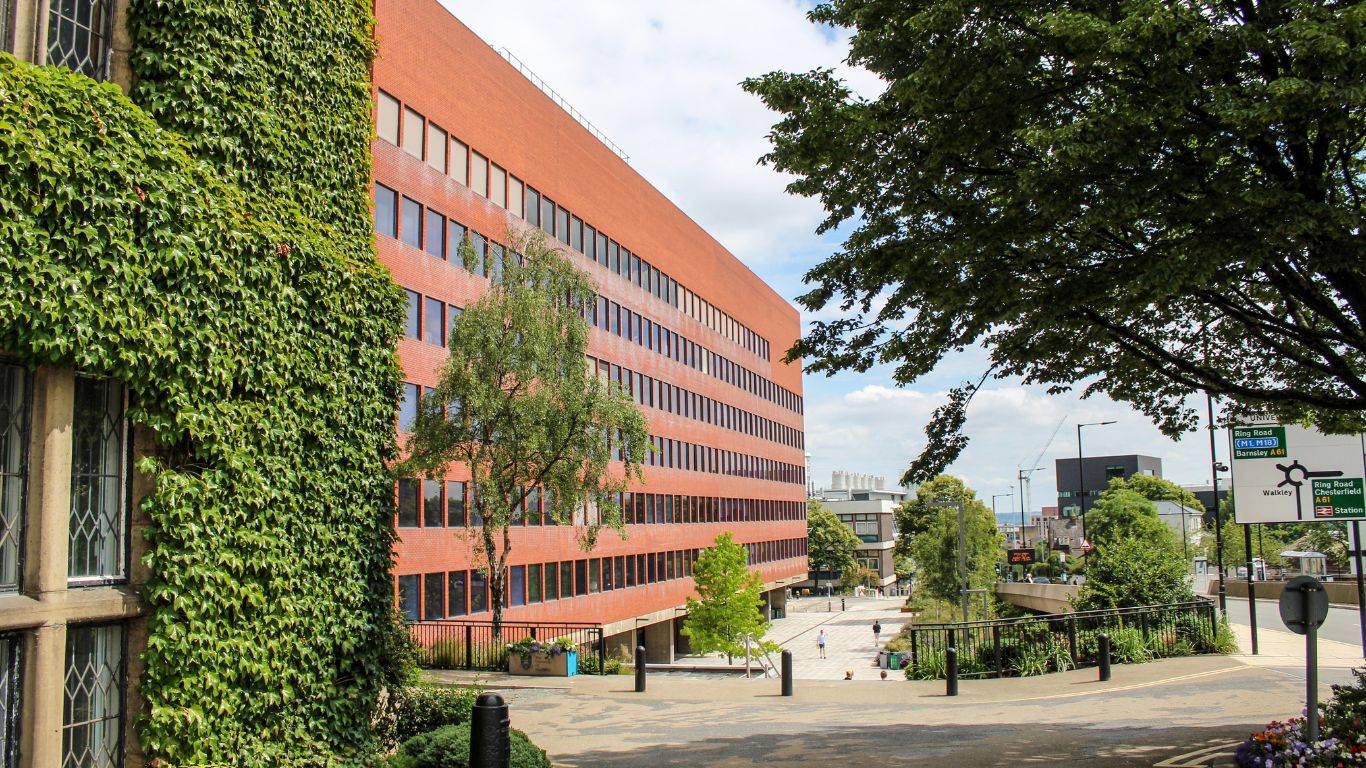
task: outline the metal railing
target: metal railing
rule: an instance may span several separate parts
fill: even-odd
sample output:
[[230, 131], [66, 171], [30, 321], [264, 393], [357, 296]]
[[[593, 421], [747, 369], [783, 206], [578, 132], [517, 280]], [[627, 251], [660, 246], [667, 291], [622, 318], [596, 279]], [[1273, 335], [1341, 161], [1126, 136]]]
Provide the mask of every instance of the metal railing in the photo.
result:
[[1201, 600], [1192, 602], [969, 622], [912, 626], [905, 634], [909, 636], [909, 663], [912, 676], [921, 679], [942, 679], [946, 673], [946, 648], [956, 648], [960, 677], [998, 677], [1032, 675], [1096, 665], [1098, 661], [1098, 636], [1105, 632], [1111, 639], [1112, 655], [1118, 663], [1140, 662], [1155, 658], [1213, 652], [1217, 644], [1218, 626], [1213, 603]]
[[507, 645], [527, 637], [548, 642], [565, 637], [577, 645], [581, 667], [586, 657], [595, 657], [597, 672], [602, 675], [606, 661], [602, 627], [598, 625], [550, 622], [503, 622], [499, 634], [495, 636], [493, 623], [456, 620], [414, 621], [408, 624], [411, 636], [420, 649], [419, 665], [425, 668], [507, 671]]
[[505, 47], [493, 49], [498, 53], [521, 74], [596, 138], [624, 161], [629, 163], [629, 156], [581, 113]]

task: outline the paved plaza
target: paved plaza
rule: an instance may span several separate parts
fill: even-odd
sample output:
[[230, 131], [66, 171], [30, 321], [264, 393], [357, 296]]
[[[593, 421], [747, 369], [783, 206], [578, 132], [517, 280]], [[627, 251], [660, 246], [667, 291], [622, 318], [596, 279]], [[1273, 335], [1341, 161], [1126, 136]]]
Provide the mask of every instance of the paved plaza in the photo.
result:
[[[634, 693], [632, 676], [517, 679], [493, 673], [480, 681], [508, 698], [513, 726], [524, 730], [562, 766], [716, 766], [844, 766], [848, 765], [983, 766], [1031, 763], [1178, 768], [1182, 766], [1230, 765], [1234, 745], [1271, 720], [1298, 715], [1303, 705], [1303, 637], [1263, 628], [1259, 657], [1246, 654], [1168, 659], [1140, 665], [1115, 665], [1112, 680], [1101, 684], [1094, 668], [1036, 677], [962, 681], [959, 697], [946, 698], [943, 681], [907, 681], [896, 671], [880, 680], [871, 624], [879, 619], [884, 642], [904, 623], [900, 598], [847, 600], [843, 612], [834, 601], [809, 599], [790, 604], [787, 618], [776, 621], [769, 637], [793, 652], [795, 697], [783, 698], [776, 678], [709, 677], [702, 674], [651, 675], [645, 694]], [[1361, 647], [1326, 639], [1319, 647], [1325, 698], [1328, 683], [1346, 681], [1350, 667], [1362, 664]], [[828, 633], [827, 659], [820, 660], [815, 638], [821, 627]], [[716, 664], [717, 658], [683, 658], [679, 664]], [[1248, 646], [1248, 628], [1233, 625], [1245, 652]], [[469, 679], [461, 675], [445, 673], [444, 680]], [[845, 670], [854, 670], [854, 680], [843, 681]]]

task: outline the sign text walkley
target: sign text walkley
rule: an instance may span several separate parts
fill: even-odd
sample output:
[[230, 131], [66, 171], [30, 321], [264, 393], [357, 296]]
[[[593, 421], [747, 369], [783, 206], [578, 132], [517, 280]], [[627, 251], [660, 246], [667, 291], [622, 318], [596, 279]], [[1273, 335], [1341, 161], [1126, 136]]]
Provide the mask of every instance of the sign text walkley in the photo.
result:
[[1236, 522], [1241, 524], [1366, 519], [1366, 466], [1361, 435], [1329, 435], [1299, 426], [1270, 423], [1259, 423], [1231, 427], [1230, 434]]

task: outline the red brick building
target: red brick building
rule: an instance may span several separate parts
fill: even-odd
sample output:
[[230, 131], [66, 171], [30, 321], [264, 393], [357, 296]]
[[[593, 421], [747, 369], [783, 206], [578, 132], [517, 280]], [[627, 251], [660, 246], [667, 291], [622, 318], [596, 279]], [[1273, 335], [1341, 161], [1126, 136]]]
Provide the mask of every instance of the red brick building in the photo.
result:
[[[783, 586], [806, 578], [804, 453], [800, 367], [778, 360], [800, 333], [797, 312], [635, 171], [619, 154], [433, 0], [376, 0], [380, 54], [374, 68], [377, 136], [374, 145], [377, 251], [410, 298], [408, 328], [398, 346], [406, 380], [401, 433], [423, 388], [435, 385], [451, 318], [488, 289], [487, 268], [467, 270], [453, 254], [464, 237], [493, 264], [512, 233], [540, 227], [590, 275], [599, 292], [589, 352], [602, 374], [626, 385], [646, 415], [658, 451], [645, 468], [645, 483], [628, 493], [626, 540], [609, 531], [591, 553], [577, 547], [572, 528], [547, 525], [534, 512], [513, 537], [507, 619], [601, 623], [615, 651], [639, 628], [654, 660], [668, 658], [675, 648], [678, 610], [692, 592], [691, 559], [725, 530], [745, 545], [770, 591], [770, 606], [781, 607]], [[487, 615], [487, 595], [469, 544], [468, 475], [457, 469], [445, 481], [400, 482], [396, 576], [401, 603], [411, 619], [476, 619]]]

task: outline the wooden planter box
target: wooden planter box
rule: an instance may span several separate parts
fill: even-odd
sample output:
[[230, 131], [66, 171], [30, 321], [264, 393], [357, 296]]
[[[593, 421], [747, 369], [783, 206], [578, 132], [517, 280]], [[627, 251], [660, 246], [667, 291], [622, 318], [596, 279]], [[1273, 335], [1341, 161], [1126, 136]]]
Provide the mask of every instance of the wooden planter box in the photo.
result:
[[513, 675], [540, 676], [572, 676], [577, 674], [577, 652], [571, 651], [560, 654], [548, 655], [543, 653], [519, 654], [512, 654], [508, 656], [509, 673]]

